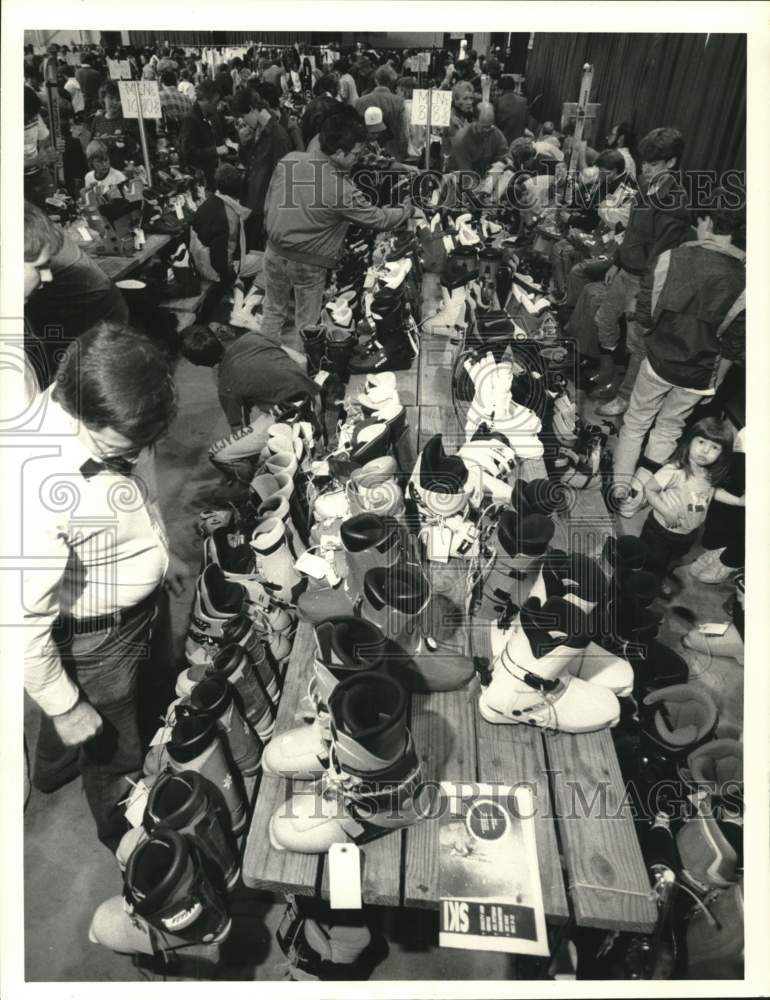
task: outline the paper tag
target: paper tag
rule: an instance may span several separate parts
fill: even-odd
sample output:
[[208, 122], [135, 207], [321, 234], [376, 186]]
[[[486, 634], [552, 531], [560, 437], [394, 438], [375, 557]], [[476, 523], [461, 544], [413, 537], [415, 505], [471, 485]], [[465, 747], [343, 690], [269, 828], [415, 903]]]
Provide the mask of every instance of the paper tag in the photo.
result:
[[451, 252], [454, 248], [454, 243], [452, 237], [447, 235], [443, 237], [443, 243], [447, 252]]
[[133, 787], [126, 806], [125, 815], [126, 819], [134, 829], [142, 825], [146, 805], [148, 799], [149, 789], [142, 779]]
[[357, 845], [350, 843], [332, 844], [328, 853], [330, 897], [330, 908], [335, 909], [362, 909], [360, 851]]
[[311, 466], [311, 472], [316, 476], [321, 476], [325, 477], [330, 475], [330, 471], [328, 461], [324, 460], [319, 461], [314, 461]]
[[170, 742], [172, 731], [172, 725], [164, 725], [158, 729], [149, 744], [151, 746], [161, 745]]
[[326, 381], [329, 377], [330, 373], [322, 370], [317, 373], [314, 377], [314, 382], [320, 386], [323, 386]]
[[184, 220], [183, 204], [181, 200], [177, 200], [174, 207], [175, 213], [179, 220]]
[[137, 227], [134, 232], [134, 245], [135, 249], [139, 250], [143, 249], [146, 244], [146, 239], [144, 231], [141, 227]]
[[82, 240], [89, 243], [93, 239], [88, 229], [84, 226], [78, 227], [78, 231]]
[[299, 572], [318, 580], [324, 579], [329, 568], [325, 559], [306, 551], [294, 562], [294, 569]]
[[449, 559], [452, 539], [452, 533], [450, 529], [444, 525], [431, 525], [428, 534], [428, 556], [429, 560], [447, 563]]
[[698, 626], [698, 631], [702, 634], [709, 636], [723, 636], [726, 632], [728, 628], [728, 623], [705, 623]]

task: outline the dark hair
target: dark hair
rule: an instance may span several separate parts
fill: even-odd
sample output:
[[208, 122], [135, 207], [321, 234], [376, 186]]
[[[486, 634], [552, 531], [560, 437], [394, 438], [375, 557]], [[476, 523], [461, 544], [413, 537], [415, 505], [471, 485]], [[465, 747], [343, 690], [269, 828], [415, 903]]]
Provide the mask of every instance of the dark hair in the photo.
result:
[[243, 185], [243, 177], [240, 171], [231, 164], [224, 163], [220, 165], [216, 170], [214, 176], [215, 187], [221, 192], [233, 198], [238, 199], [242, 191]]
[[103, 102], [107, 96], [120, 100], [120, 90], [117, 81], [113, 80], [107, 80], [102, 83], [99, 89], [99, 99]]
[[160, 74], [160, 83], [164, 86], [169, 87], [176, 86], [178, 82], [175, 70], [167, 69]]
[[641, 160], [645, 162], [665, 161], [674, 158], [678, 167], [684, 147], [684, 141], [681, 133], [678, 129], [670, 127], [661, 127], [652, 130], [639, 142], [639, 155]]
[[325, 154], [330, 155], [341, 149], [348, 154], [356, 144], [366, 142], [368, 137], [365, 125], [358, 117], [354, 119], [348, 115], [336, 113], [325, 120], [321, 126], [319, 142], [322, 150]]
[[90, 53], [85, 53], [80, 56], [80, 62], [81, 66], [86, 66], [91, 67], [93, 64], [93, 57]]
[[31, 87], [25, 85], [24, 90], [24, 116], [25, 122], [30, 119], [39, 115], [41, 108], [41, 103], [37, 95]]
[[397, 80], [397, 88], [403, 91], [407, 96], [407, 98], [412, 98], [414, 89], [417, 89], [418, 81], [412, 76], [404, 76]]
[[240, 88], [232, 98], [231, 107], [232, 112], [236, 115], [242, 116], [254, 109], [263, 111], [266, 107], [266, 103], [258, 92], [250, 88]]
[[504, 92], [515, 91], [516, 82], [512, 75], [506, 74], [500, 77], [499, 85], [499, 89]]
[[712, 486], [718, 486], [725, 478], [729, 470], [733, 452], [733, 434], [728, 424], [724, 423], [713, 417], [708, 417], [699, 421], [686, 430], [669, 460], [669, 464], [681, 469], [689, 476], [691, 472], [689, 462], [689, 452], [692, 441], [697, 437], [702, 437], [720, 445], [722, 450], [716, 461], [705, 469], [706, 475]]
[[199, 100], [209, 101], [210, 100], [214, 101], [219, 99], [220, 95], [219, 89], [215, 82], [207, 78], [205, 78], [196, 85], [196, 98]]
[[48, 248], [52, 257], [61, 249], [64, 239], [63, 233], [59, 227], [55, 226], [45, 212], [31, 202], [25, 201], [24, 206], [24, 262], [33, 262], [38, 259], [42, 252]]
[[338, 81], [335, 75], [331, 74], [323, 74], [317, 81], [313, 89], [315, 96], [319, 96], [327, 92], [333, 96], [337, 94], [339, 87]]
[[213, 367], [218, 364], [224, 354], [225, 348], [207, 324], [196, 323], [187, 327], [180, 332], [180, 354], [193, 364], [206, 367]]
[[614, 149], [608, 149], [601, 152], [596, 159], [594, 166], [615, 172], [624, 172], [626, 168], [626, 163], [623, 154]]
[[280, 107], [280, 94], [278, 88], [274, 85], [266, 81], [257, 83], [249, 82], [249, 88], [259, 94], [270, 107], [274, 109]]
[[633, 126], [628, 122], [624, 121], [624, 122], [617, 123], [613, 126], [616, 131], [616, 136], [622, 135], [624, 137], [626, 148], [633, 150], [636, 145], [636, 135]]
[[708, 204], [703, 206], [697, 205], [693, 208], [691, 214], [695, 224], [699, 218], [712, 218], [714, 235], [727, 235], [734, 236], [740, 233], [745, 225], [745, 192], [741, 192], [740, 203], [735, 207], [736, 191], [728, 192], [724, 187], [715, 187], [708, 198]]
[[81, 419], [87, 427], [95, 429], [111, 428], [127, 438], [136, 446], [149, 446], [160, 438], [167, 430], [176, 413], [176, 395], [170, 362], [158, 346], [146, 336], [129, 327], [103, 322], [89, 329], [68, 347], [57, 371], [55, 387], [51, 396], [72, 416]]

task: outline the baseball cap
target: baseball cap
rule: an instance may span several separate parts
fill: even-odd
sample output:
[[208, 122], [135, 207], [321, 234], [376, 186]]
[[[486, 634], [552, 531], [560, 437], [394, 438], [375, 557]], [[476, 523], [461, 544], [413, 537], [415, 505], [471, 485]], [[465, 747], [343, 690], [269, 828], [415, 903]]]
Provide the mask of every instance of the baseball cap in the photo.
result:
[[386, 127], [383, 121], [383, 117], [382, 110], [378, 107], [370, 107], [365, 110], [365, 124], [368, 131], [374, 133], [385, 131]]

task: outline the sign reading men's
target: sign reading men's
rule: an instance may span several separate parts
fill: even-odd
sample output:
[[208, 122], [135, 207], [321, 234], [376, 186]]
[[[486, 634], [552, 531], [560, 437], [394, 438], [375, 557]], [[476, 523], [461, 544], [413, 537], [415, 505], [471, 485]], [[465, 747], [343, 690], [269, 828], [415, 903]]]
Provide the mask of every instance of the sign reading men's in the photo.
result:
[[124, 118], [139, 118], [139, 102], [141, 102], [141, 113], [144, 118], [160, 119], [162, 117], [158, 83], [154, 81], [143, 80], [143, 81], [119, 82], [121, 104]]

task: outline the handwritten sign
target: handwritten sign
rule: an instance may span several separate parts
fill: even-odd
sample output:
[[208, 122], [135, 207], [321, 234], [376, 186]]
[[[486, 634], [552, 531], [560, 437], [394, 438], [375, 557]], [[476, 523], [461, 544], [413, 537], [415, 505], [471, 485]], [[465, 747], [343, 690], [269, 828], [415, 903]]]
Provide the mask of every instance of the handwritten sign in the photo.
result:
[[110, 78], [114, 80], [131, 80], [131, 67], [128, 60], [117, 60], [107, 59]]
[[[447, 127], [450, 123], [452, 93], [450, 91], [432, 90], [431, 95], [431, 127]], [[411, 124], [416, 125], [428, 125], [428, 90], [415, 89], [413, 93]]]
[[139, 118], [139, 101], [141, 101], [141, 112], [143, 117], [158, 119], [162, 118], [158, 82], [144, 80], [135, 82], [119, 82], [121, 104], [124, 117], [135, 119]]

